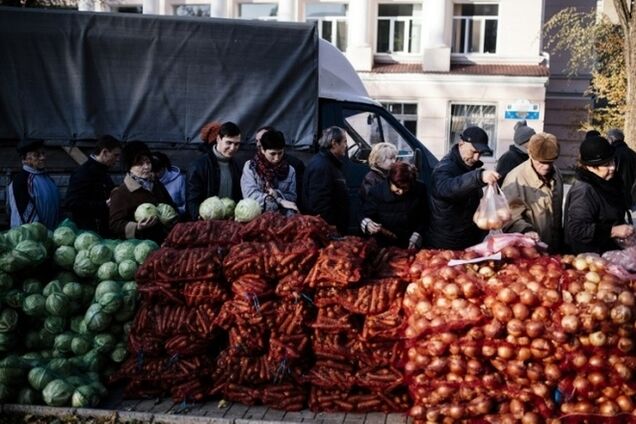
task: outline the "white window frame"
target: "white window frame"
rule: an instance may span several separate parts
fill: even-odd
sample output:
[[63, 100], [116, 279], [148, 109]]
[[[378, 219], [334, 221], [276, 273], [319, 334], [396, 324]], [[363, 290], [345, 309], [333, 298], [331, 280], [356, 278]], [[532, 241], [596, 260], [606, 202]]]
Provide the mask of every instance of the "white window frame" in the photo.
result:
[[[332, 26], [332, 40], [325, 40], [336, 47], [341, 48], [337, 45], [338, 37], [338, 22], [344, 22], [348, 25], [348, 21], [347, 16], [322, 16], [320, 17], [307, 17], [305, 18], [307, 22], [316, 22], [318, 30], [318, 34], [320, 38], [324, 39], [323, 34], [323, 28], [322, 26], [323, 22], [330, 22]], [[344, 36], [346, 41], [345, 50], [348, 43], [348, 36], [345, 32]]]
[[[418, 101], [387, 100], [378, 100], [386, 110], [390, 112], [406, 129], [405, 121], [411, 121], [415, 122], [415, 132], [412, 134], [417, 137], [418, 113]], [[413, 105], [416, 109], [415, 114], [404, 113], [404, 105]], [[401, 109], [401, 112], [397, 113], [389, 110], [389, 105], [399, 105]]]
[[[452, 116], [453, 106], [482, 106], [482, 117], [483, 115], [483, 107], [494, 107], [493, 122], [492, 121], [493, 132], [492, 137], [489, 133], [489, 147], [493, 152], [492, 156], [485, 157], [487, 162], [489, 159], [493, 160], [496, 158], [498, 125], [498, 104], [493, 102], [486, 102], [456, 101], [451, 101], [448, 105], [448, 118], [446, 138], [446, 152], [449, 152], [454, 145], [451, 135], [452, 135], [453, 114]], [[469, 123], [465, 122], [464, 127], [460, 132], [467, 126], [471, 124], [483, 127], [483, 124], [473, 122]]]
[[[199, 17], [208, 17], [209, 19], [211, 12], [211, 8], [210, 3], [171, 3], [173, 17], [174, 16]], [[209, 9], [208, 16], [204, 15], [200, 16], [196, 15], [177, 15], [177, 8], [182, 6], [187, 6], [191, 7], [195, 6], [198, 7], [203, 6], [207, 6]]]
[[[404, 22], [404, 47], [408, 48], [409, 41], [411, 38], [411, 27], [410, 22], [419, 22], [421, 30], [424, 32], [422, 16], [379, 16], [379, 7], [384, 4], [391, 4], [389, 3], [378, 3], [377, 6], [376, 33], [374, 50], [376, 50], [376, 54], [393, 55], [391, 54], [408, 55], [416, 55], [422, 53], [422, 44], [420, 40], [419, 45], [419, 50], [410, 52], [409, 50], [394, 51], [395, 31], [395, 22]], [[389, 50], [384, 52], [377, 51], [378, 43], [380, 21], [389, 21]], [[420, 3], [403, 3], [415, 6]]]
[[[474, 4], [479, 5], [481, 4], [498, 6], [497, 15], [487, 15], [459, 16], [453, 15], [453, 20], [452, 33], [455, 34], [455, 25], [461, 25], [461, 21], [466, 21], [466, 28], [468, 28], [468, 23], [472, 20], [472, 25], [479, 24], [480, 28], [479, 52], [469, 52], [469, 36], [470, 31], [466, 30], [463, 35], [464, 41], [464, 51], [456, 51], [451, 53], [458, 55], [496, 55], [499, 49], [497, 45], [499, 42], [499, 8], [500, 4], [495, 2], [479, 3], [466, 3], [455, 3], [455, 5], [468, 4]], [[497, 21], [497, 39], [494, 53], [484, 52], [486, 29], [486, 21]]]
[[275, 16], [264, 16], [253, 18], [245, 18], [241, 16], [241, 7], [245, 5], [254, 5], [271, 4], [275, 5], [279, 8], [278, 1], [242, 1], [236, 3], [236, 14], [237, 18], [241, 19], [252, 20], [275, 21], [278, 19], [278, 8], [277, 13]]

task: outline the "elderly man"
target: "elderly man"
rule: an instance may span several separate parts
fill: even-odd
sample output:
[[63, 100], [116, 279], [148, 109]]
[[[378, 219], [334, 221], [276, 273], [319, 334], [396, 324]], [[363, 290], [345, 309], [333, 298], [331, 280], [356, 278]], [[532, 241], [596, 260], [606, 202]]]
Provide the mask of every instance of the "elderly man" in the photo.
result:
[[60, 213], [60, 197], [58, 189], [55, 183], [45, 170], [46, 158], [43, 146], [45, 141], [28, 139], [20, 142], [16, 147], [22, 163], [22, 168], [13, 178], [7, 190], [7, 207], [10, 218], [10, 224], [11, 228], [27, 223], [40, 222], [51, 230], [55, 229], [59, 221]]
[[511, 208], [512, 219], [503, 229], [507, 232], [519, 232], [546, 243], [552, 252], [557, 251], [561, 247], [562, 231], [562, 220], [563, 182], [558, 168], [554, 166], [554, 161], [558, 158], [560, 150], [557, 139], [554, 135], [546, 133], [540, 133], [532, 136], [528, 145], [529, 159], [511, 171], [504, 180], [502, 188]]
[[495, 184], [500, 176], [496, 171], [482, 169], [483, 164], [479, 159], [482, 154], [490, 151], [488, 144], [488, 136], [483, 129], [475, 126], [465, 129], [460, 136], [460, 140], [451, 150], [436, 166], [433, 171], [432, 178], [431, 220], [425, 243], [432, 248], [461, 250], [478, 243], [482, 241], [486, 232], [479, 229], [473, 221], [473, 216], [478, 206], [483, 193], [482, 188], [488, 184]]
[[614, 148], [615, 152], [616, 172], [622, 181], [625, 198], [628, 207], [632, 209], [636, 203], [631, 190], [636, 180], [636, 153], [624, 142], [624, 133], [619, 129], [613, 128], [608, 131], [607, 135], [607, 139]]

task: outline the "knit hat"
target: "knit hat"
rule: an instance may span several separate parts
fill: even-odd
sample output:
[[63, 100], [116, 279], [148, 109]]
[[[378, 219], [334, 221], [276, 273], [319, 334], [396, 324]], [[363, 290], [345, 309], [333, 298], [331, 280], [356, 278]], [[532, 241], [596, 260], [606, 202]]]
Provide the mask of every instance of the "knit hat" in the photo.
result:
[[488, 145], [488, 136], [486, 132], [481, 128], [476, 126], [472, 126], [465, 129], [460, 135], [460, 139], [473, 145], [473, 146], [480, 154], [487, 153], [492, 153], [492, 152]]
[[607, 163], [614, 158], [615, 149], [608, 141], [608, 140], [601, 136], [593, 136], [583, 140], [580, 146], [580, 163], [589, 166], [599, 166]]
[[517, 122], [514, 126], [514, 131], [513, 140], [516, 145], [522, 145], [528, 142], [532, 136], [536, 133], [534, 129], [527, 126], [527, 122], [524, 120]]
[[547, 133], [539, 133], [531, 136], [528, 146], [528, 153], [531, 158], [537, 161], [544, 162], [550, 162], [554, 161], [559, 157], [560, 149], [557, 139], [554, 135]]
[[29, 152], [35, 151], [44, 146], [44, 141], [40, 139], [22, 139], [18, 144], [16, 148], [17, 152], [22, 156]]
[[125, 170], [130, 170], [138, 161], [140, 157], [146, 156], [151, 160], [151, 153], [147, 145], [140, 141], [132, 141], [126, 143], [122, 150], [121, 159]]

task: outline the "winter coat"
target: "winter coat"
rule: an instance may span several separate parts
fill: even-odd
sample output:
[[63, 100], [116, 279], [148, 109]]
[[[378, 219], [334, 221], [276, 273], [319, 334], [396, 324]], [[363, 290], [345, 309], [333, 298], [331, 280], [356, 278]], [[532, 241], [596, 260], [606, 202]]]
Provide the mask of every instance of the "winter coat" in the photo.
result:
[[305, 165], [303, 161], [287, 153], [286, 152], [285, 157], [290, 166], [295, 170], [296, 193], [297, 201], [296, 199], [297, 206], [301, 207], [302, 191], [302, 186], [304, 173], [305, 169]]
[[[255, 171], [251, 166], [252, 161], [248, 160], [244, 166], [240, 182], [243, 198], [249, 198], [257, 201], [261, 206], [263, 212], [270, 211], [279, 211], [281, 209], [277, 201], [265, 191], [265, 182]], [[277, 181], [274, 188], [280, 198], [294, 202], [296, 202], [297, 197], [296, 192], [296, 175], [293, 167], [289, 165], [289, 171], [286, 178], [281, 181]]]
[[627, 205], [630, 209], [636, 202], [631, 189], [636, 181], [636, 154], [623, 140], [619, 140], [612, 143], [615, 148], [616, 172], [622, 181], [624, 189], [625, 200]]
[[172, 166], [164, 172], [160, 179], [160, 181], [165, 187], [177, 208], [178, 213], [182, 216], [185, 214], [186, 204], [186, 181], [184, 176], [179, 168], [174, 166]]
[[142, 239], [150, 239], [161, 244], [169, 232], [169, 228], [158, 222], [155, 226], [142, 230], [137, 230], [134, 215], [136, 208], [143, 203], [151, 203], [155, 205], [161, 203], [165, 203], [174, 207], [174, 204], [169, 194], [165, 188], [160, 182], [156, 181], [153, 185], [152, 192], [142, 188], [140, 184], [127, 175], [121, 185], [114, 189], [111, 195], [111, 201], [109, 211], [110, 221], [110, 231], [114, 237], [122, 239], [129, 239], [133, 238]]
[[546, 185], [539, 177], [533, 168], [530, 160], [527, 160], [508, 174], [502, 185], [502, 189], [508, 201], [512, 214], [512, 220], [504, 227], [504, 231], [524, 233], [534, 231], [538, 233], [541, 240], [547, 244], [551, 251], [556, 251], [560, 248], [562, 237], [562, 218], [563, 184], [562, 178], [558, 168], [554, 167], [550, 185]]
[[509, 150], [505, 153], [498, 159], [496, 167], [496, 171], [501, 175], [500, 181], [504, 181], [505, 178], [509, 172], [521, 164], [529, 159], [529, 155], [525, 152], [520, 149], [515, 143], [509, 147]]
[[482, 180], [482, 162], [478, 161], [473, 167], [468, 167], [464, 162], [459, 154], [458, 145], [455, 145], [447, 155], [437, 164], [432, 173], [432, 181], [431, 212], [430, 225], [425, 237], [425, 245], [432, 248], [461, 250], [481, 242], [487, 233], [479, 229], [473, 221], [473, 216], [478, 206], [483, 193], [482, 188], [486, 185]]
[[362, 206], [362, 217], [371, 219], [396, 235], [397, 240], [376, 233], [375, 237], [381, 245], [396, 245], [404, 248], [408, 247], [409, 239], [415, 231], [423, 237], [428, 223], [429, 213], [427, 203], [426, 185], [417, 180], [412, 188], [402, 196], [398, 196], [392, 193], [388, 181], [385, 180], [371, 188], [365, 201]]
[[65, 200], [66, 206], [70, 213], [73, 221], [79, 229], [95, 231], [104, 237], [108, 237], [109, 219], [109, 208], [107, 204], [107, 200], [115, 186], [108, 172], [108, 167], [93, 158], [89, 157], [87, 161], [74, 170], [70, 178]]
[[[187, 212], [192, 220], [197, 220], [199, 215], [199, 205], [206, 199], [213, 196], [218, 195], [220, 180], [220, 170], [217, 157], [211, 148], [205, 155], [197, 159], [187, 170], [187, 180], [186, 203]], [[229, 159], [230, 168], [232, 179], [232, 199], [237, 202], [241, 199], [241, 192], [240, 183], [241, 173], [239, 167], [233, 159]]]
[[328, 150], [322, 150], [312, 158], [305, 170], [303, 181], [303, 205], [307, 214], [314, 215], [319, 215], [328, 223], [336, 226], [343, 235], [347, 231], [349, 219], [349, 199], [346, 181], [342, 171], [343, 165], [341, 161]]
[[371, 188], [382, 183], [386, 180], [386, 176], [379, 169], [372, 168], [365, 176], [362, 182], [359, 190], [359, 194], [362, 205], [367, 199], [368, 194]]
[[575, 181], [567, 196], [565, 207], [565, 221], [564, 225], [565, 241], [573, 253], [594, 252], [599, 253], [620, 248], [611, 236], [611, 227], [627, 223], [625, 219], [627, 207], [624, 203], [624, 197], [622, 193], [620, 180], [615, 177], [610, 181], [605, 181], [585, 169], [577, 169]]
[[54, 230], [58, 225], [60, 217], [60, 197], [58, 188], [53, 180], [46, 171], [35, 169], [23, 164], [22, 169], [14, 175], [6, 191], [6, 205], [10, 220], [10, 224], [12, 228], [28, 223], [40, 222], [50, 230]]

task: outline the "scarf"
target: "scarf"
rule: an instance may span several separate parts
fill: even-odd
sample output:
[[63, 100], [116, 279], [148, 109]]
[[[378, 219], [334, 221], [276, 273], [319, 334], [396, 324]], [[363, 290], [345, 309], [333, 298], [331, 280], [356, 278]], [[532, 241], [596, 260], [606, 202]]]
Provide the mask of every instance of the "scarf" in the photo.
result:
[[39, 220], [43, 224], [50, 229], [55, 229], [59, 221], [59, 217], [60, 197], [58, 189], [55, 183], [49, 175], [43, 170], [38, 170], [25, 165], [22, 168], [30, 174], [28, 179], [29, 191], [32, 195]]
[[154, 185], [153, 181], [136, 176], [131, 173], [128, 173], [128, 175], [144, 189], [150, 192], [152, 192]]
[[595, 174], [583, 168], [576, 168], [576, 178], [591, 185], [608, 204], [618, 206], [624, 211], [628, 210], [625, 200], [622, 188], [622, 181], [615, 175], [612, 179], [608, 181], [601, 178]]
[[285, 157], [277, 164], [273, 164], [267, 160], [263, 153], [259, 149], [250, 164], [250, 168], [263, 180], [265, 188], [276, 188], [276, 183], [285, 179], [289, 173], [289, 165]]

